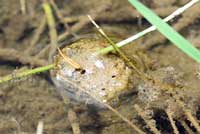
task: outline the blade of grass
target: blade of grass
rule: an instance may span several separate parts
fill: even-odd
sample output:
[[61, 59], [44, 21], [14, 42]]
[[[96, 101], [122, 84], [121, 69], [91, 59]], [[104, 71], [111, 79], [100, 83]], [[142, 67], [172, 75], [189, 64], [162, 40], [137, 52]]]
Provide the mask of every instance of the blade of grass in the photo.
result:
[[31, 75], [42, 72], [49, 70], [55, 67], [55, 64], [51, 64], [46, 66], [36, 68], [34, 69], [30, 69], [22, 72], [16, 73], [14, 77], [13, 76], [12, 74], [6, 75], [8, 76], [0, 77], [0, 84], [6, 82], [7, 82], [14, 79], [19, 78], [20, 78]]
[[159, 17], [144, 5], [140, 2], [137, 0], [129, 0], [129, 1], [144, 17], [153, 25], [157, 28], [159, 32], [160, 32], [180, 49], [184, 52], [189, 56], [195, 60], [199, 63], [200, 63], [200, 51], [197, 49], [188, 41], [171, 27], [166, 23]]
[[[124, 46], [133, 41], [147, 34], [148, 33], [153, 31], [157, 29], [156, 28], [155, 26], [152, 26], [148, 28], [128, 38], [117, 43], [115, 44], [119, 47], [120, 47]], [[179, 8], [171, 14], [165, 18], [163, 19], [166, 23], [167, 22], [179, 15], [195, 4], [200, 1], [200, 0], [192, 0], [183, 6]], [[112, 46], [108, 46], [108, 47], [102, 49], [97, 52], [97, 54], [105, 54], [111, 51], [113, 51], [113, 47]]]

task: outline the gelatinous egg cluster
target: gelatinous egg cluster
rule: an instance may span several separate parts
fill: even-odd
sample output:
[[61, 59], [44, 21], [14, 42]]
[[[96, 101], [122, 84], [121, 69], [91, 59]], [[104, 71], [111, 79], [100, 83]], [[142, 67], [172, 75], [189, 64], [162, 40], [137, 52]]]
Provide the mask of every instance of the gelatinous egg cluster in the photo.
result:
[[[102, 48], [107, 44], [105, 41], [99, 40], [84, 39], [74, 43], [62, 49], [62, 53], [77, 63], [81, 66], [81, 70], [76, 69], [68, 63], [58, 54], [55, 59], [57, 64], [56, 70], [53, 70], [53, 81], [60, 91], [65, 94], [69, 97], [74, 100], [101, 107], [102, 105], [97, 102], [94, 98], [96, 98], [103, 102], [114, 102], [114, 100], [117, 100], [118, 96], [126, 91], [131, 89], [133, 87], [133, 83], [131, 81], [132, 76], [132, 72], [130, 68], [126, 66], [125, 62], [118, 56], [113, 54], [101, 55], [96, 55], [95, 52]], [[77, 87], [81, 87], [85, 91], [80, 91]], [[76, 83], [76, 85], [70, 84], [70, 82]], [[91, 95], [94, 97], [93, 99]], [[90, 95], [86, 94], [89, 93]]]

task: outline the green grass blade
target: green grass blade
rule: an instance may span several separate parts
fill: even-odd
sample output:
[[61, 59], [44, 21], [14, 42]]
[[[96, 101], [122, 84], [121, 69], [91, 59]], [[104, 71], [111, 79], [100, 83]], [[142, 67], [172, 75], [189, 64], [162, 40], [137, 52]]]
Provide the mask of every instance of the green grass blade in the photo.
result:
[[38, 73], [42, 73], [41, 72], [47, 71], [54, 68], [55, 66], [55, 64], [51, 64], [49, 65], [40, 67], [33, 69], [29, 69], [25, 71], [17, 73], [16, 73], [14, 77], [13, 76], [12, 74], [6, 75], [8, 76], [0, 77], [0, 84], [6, 82], [10, 81], [17, 78], [20, 78], [31, 75]]
[[195, 60], [199, 63], [200, 63], [200, 51], [193, 46], [193, 45], [177, 32], [170, 26], [166, 23], [159, 17], [144, 5], [140, 2], [137, 0], [129, 0], [129, 1], [144, 17], [153, 25], [157, 28], [159, 32], [160, 32], [173, 43], [180, 49], [184, 52], [189, 56]]

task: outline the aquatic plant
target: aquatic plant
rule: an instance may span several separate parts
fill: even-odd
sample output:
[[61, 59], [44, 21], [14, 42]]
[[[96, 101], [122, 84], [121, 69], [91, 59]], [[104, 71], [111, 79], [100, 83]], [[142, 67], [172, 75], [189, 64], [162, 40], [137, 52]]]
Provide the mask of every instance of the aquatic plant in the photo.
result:
[[[177, 33], [165, 23], [154, 14], [147, 8], [143, 5], [137, 1], [131, 0], [130, 0], [133, 5], [135, 5], [138, 10], [147, 18], [149, 18], [149, 21], [153, 23], [152, 24], [156, 26], [156, 28], [154, 26], [150, 28], [150, 30], [158, 28], [157, 29], [162, 33], [174, 43], [183, 51], [186, 53], [198, 62], [200, 61], [199, 52], [195, 48], [191, 46], [191, 44]], [[51, 48], [50, 52], [49, 59], [52, 59], [52, 57], [55, 53], [57, 45], [58, 40], [57, 34], [55, 28], [55, 24], [51, 9], [48, 3], [44, 3], [43, 8], [44, 6], [45, 14], [46, 12], [47, 23], [49, 27], [51, 43]], [[20, 78], [26, 76], [31, 75], [49, 70], [54, 68], [56, 64], [51, 64], [49, 65], [29, 70], [22, 72], [16, 73], [15, 76], [11, 75], [6, 76], [0, 79], [0, 83], [6, 82], [11, 80], [13, 79]], [[112, 111], [126, 122], [131, 126], [139, 133], [145, 133], [141, 130], [128, 119], [122, 115], [116, 110], [109, 105], [105, 103], [98, 100], [98, 98], [92, 97], [95, 99], [104, 104], [109, 109]], [[159, 131], [146, 115], [147, 114], [141, 113], [142, 109], [136, 105], [135, 106], [136, 110], [141, 117], [145, 120], [146, 124], [150, 127], [151, 131], [155, 133], [159, 133]], [[110, 47], [109, 51], [114, 49], [128, 62], [130, 62], [129, 61], [118, 48], [119, 46], [114, 43], [106, 36], [104, 36], [112, 46]], [[188, 111], [184, 110], [186, 115], [191, 121], [194, 125], [198, 131], [200, 131], [198, 123], [195, 120], [191, 114], [191, 112], [187, 110]], [[179, 133], [176, 131], [178, 131], [173, 120], [172, 116], [171, 111], [166, 111], [166, 113], [167, 113], [175, 133]], [[139, 33], [137, 37], [132, 38], [132, 40], [142, 36], [147, 32], [142, 32], [144, 33]], [[107, 48], [103, 49], [96, 53], [101, 53], [108, 52]], [[190, 2], [190, 6], [183, 6], [186, 7], [185, 10], [194, 4], [194, 0], [192, 4]], [[136, 71], [137, 73], [138, 71], [141, 76], [141, 74], [134, 66], [129, 63]], [[164, 20], [167, 21], [173, 18], [173, 17], [166, 19]], [[154, 19], [156, 20], [151, 20], [151, 16]], [[58, 48], [59, 53], [62, 55], [62, 54]], [[75, 86], [77, 86], [75, 82], [71, 84], [75, 84]], [[80, 87], [79, 88], [84, 91], [85, 90]], [[186, 47], [182, 47], [183, 44]], [[65, 58], [67, 57], [63, 56], [61, 57]], [[67, 63], [70, 60], [66, 60]], [[123, 44], [122, 46], [126, 44], [120, 43]], [[92, 96], [91, 94], [88, 95]], [[184, 11], [183, 9], [182, 12]]]
[[[163, 22], [167, 22], [175, 17], [179, 15], [192, 6], [198, 2], [200, 1], [198, 0], [193, 0], [187, 3], [187, 4], [173, 12], [172, 14], [162, 20], [149, 9], [139, 2], [137, 1], [139, 0], [129, 0], [131, 4], [133, 4], [141, 14], [143, 14], [146, 19], [150, 21], [150, 22], [154, 25], [150, 27], [141, 32], [137, 33], [137, 34], [130, 37], [118, 43], [115, 44], [119, 47], [120, 47], [124, 46], [133, 41], [143, 36], [148, 33], [157, 29], [176, 45], [178, 47], [184, 52], [198, 62], [200, 61], [200, 52], [195, 48], [194, 48], [192, 44], [191, 44], [173, 29], [167, 24]], [[103, 49], [97, 52], [97, 53], [102, 54], [108, 53], [109, 52], [113, 50], [114, 49], [110, 46], [108, 47]]]

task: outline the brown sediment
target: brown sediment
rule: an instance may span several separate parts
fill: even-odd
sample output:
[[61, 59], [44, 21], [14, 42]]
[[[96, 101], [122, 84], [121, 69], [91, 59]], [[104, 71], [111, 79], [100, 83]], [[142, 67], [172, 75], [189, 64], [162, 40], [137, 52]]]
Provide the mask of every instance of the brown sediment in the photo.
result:
[[143, 112], [143, 109], [140, 108], [139, 105], [135, 104], [134, 107], [140, 116], [143, 118], [147, 125], [154, 134], [160, 134], [160, 132], [156, 127], [154, 119], [153, 121], [149, 116], [148, 118], [148, 114], [147, 116], [144, 110]]
[[[163, 90], [166, 86], [160, 87], [153, 84], [141, 83], [140, 88], [136, 88], [131, 92], [124, 96], [119, 96], [119, 103], [117, 103], [113, 112], [106, 110], [98, 111], [92, 111], [84, 105], [71, 102], [67, 99], [68, 103], [63, 103], [61, 97], [54, 91], [55, 87], [47, 80], [42, 75], [29, 77], [24, 79], [16, 80], [1, 85], [0, 96], [0, 133], [35, 133], [38, 121], [42, 120], [44, 123], [44, 133], [52, 134], [59, 133], [72, 133], [71, 128], [71, 124], [67, 119], [68, 108], [70, 104], [79, 108], [73, 109], [76, 113], [80, 128], [82, 133], [95, 133], [109, 134], [122, 133], [131, 134], [135, 132], [133, 128], [130, 127], [112, 112], [119, 113], [140, 129], [148, 133], [152, 130], [143, 122], [138, 117], [138, 113], [134, 108], [134, 104], [138, 104], [141, 109], [145, 110], [144, 113], [149, 115], [147, 119], [156, 123], [152, 126], [162, 133], [173, 133], [174, 131], [166, 112], [166, 107], [172, 107], [171, 112], [174, 112], [171, 116], [175, 122], [178, 131], [187, 133], [197, 133], [199, 130], [199, 103], [200, 98], [199, 87], [199, 79], [195, 76], [198, 65], [185, 56], [181, 51], [174, 49], [174, 47], [165, 45], [166, 39], [158, 33], [151, 33], [141, 40], [137, 40], [134, 44], [139, 47], [140, 43], [147, 46], [145, 50], [157, 44], [162, 43], [164, 47], [156, 47], [156, 51], [148, 51], [148, 56], [152, 61], [151, 66], [146, 70], [149, 75], [153, 76], [161, 84], [170, 84], [172, 88], [169, 90]], [[30, 0], [26, 6], [27, 9], [25, 14], [21, 14], [19, 1], [13, 0], [2, 0], [0, 7], [0, 57], [1, 59], [0, 74], [5, 75], [13, 71], [17, 66], [6, 61], [21, 63], [23, 65], [42, 66], [47, 64], [47, 58], [49, 45], [48, 29], [41, 23], [45, 13], [41, 10], [41, 1]], [[99, 1], [97, 0], [86, 1], [78, 0], [71, 0], [61, 1], [55, 0], [53, 5], [56, 18], [56, 29], [60, 35], [60, 42], [71, 39], [71, 35], [81, 35], [89, 32], [94, 33], [92, 25], [89, 24], [89, 20], [84, 15], [90, 13], [99, 23], [102, 28], [108, 27], [107, 32], [119, 35], [124, 38], [134, 34], [149, 26], [138, 12], [126, 2], [118, 0]], [[200, 11], [198, 10], [199, 4], [197, 4], [173, 21], [170, 22], [173, 26], [193, 43], [198, 49], [199, 45], [199, 19]], [[158, 0], [141, 0], [149, 7], [154, 10], [157, 14], [163, 18], [167, 16], [179, 7], [190, 0], [163, 0], [162, 2]], [[134, 55], [136, 51], [132, 44], [122, 49], [127, 52], [128, 56]], [[174, 94], [180, 94], [185, 106], [181, 107], [175, 101]], [[63, 26], [64, 22], [69, 23], [69, 29]], [[97, 12], [94, 10], [105, 6], [105, 8]], [[142, 21], [139, 28], [138, 22], [138, 16]], [[173, 72], [173, 67], [177, 72], [177, 74]], [[150, 108], [151, 114], [147, 113]], [[66, 18], [58, 17], [62, 15]], [[44, 59], [37, 58], [42, 56]], [[26, 52], [28, 48], [30, 53]], [[65, 33], [64, 37], [61, 33]], [[165, 125], [161, 125], [164, 121]], [[58, 8], [57, 12], [55, 6]]]
[[[62, 41], [66, 38], [72, 33], [75, 33], [80, 30], [86, 25], [90, 22], [87, 17], [83, 16], [79, 21], [80, 22], [78, 22], [70, 28], [70, 31], [67, 31], [58, 36], [58, 41], [60, 42]], [[95, 16], [99, 13], [104, 11], [104, 10], [109, 6], [105, 5], [98, 8], [99, 9], [93, 10], [89, 13], [91, 14], [94, 14], [93, 18], [94, 17], [95, 19]], [[48, 50], [50, 48], [49, 44], [44, 47], [46, 48], [44, 48], [38, 53], [36, 57], [42, 57], [46, 50]], [[72, 31], [74, 32], [69, 32]]]
[[28, 46], [28, 47], [24, 53], [30, 55], [31, 55], [30, 50], [31, 52], [33, 48], [34, 50], [34, 48], [40, 37], [40, 36], [44, 30], [46, 25], [46, 18], [43, 18], [40, 23], [34, 34], [34, 35], [31, 41], [30, 42], [30, 46]]
[[12, 49], [4, 48], [2, 49], [1, 47], [0, 52], [0, 58], [3, 60], [17, 62], [24, 64], [28, 64], [34, 66], [43, 66], [48, 64], [49, 63], [45, 60], [36, 58], [32, 56], [28, 56], [25, 54], [24, 56], [23, 52], [19, 52], [19, 51]]

